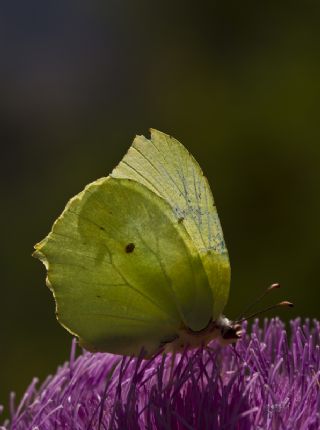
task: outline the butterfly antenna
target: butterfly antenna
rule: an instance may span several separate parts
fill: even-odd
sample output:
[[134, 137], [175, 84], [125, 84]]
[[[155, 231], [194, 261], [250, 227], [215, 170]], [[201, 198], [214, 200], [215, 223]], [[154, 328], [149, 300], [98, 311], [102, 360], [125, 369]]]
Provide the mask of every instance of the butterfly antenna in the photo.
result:
[[247, 313], [258, 303], [269, 293], [274, 290], [280, 288], [280, 284], [278, 283], [274, 283], [268, 287], [256, 300], [252, 303], [240, 314], [236, 320], [237, 321], [239, 321], [245, 317], [243, 316]]
[[239, 325], [240, 324], [244, 321], [246, 321], [264, 313], [272, 309], [279, 307], [292, 307], [294, 306], [293, 303], [287, 301], [283, 301], [276, 304], [270, 306], [264, 309], [259, 311], [252, 314], [247, 317], [244, 317], [236, 321]]

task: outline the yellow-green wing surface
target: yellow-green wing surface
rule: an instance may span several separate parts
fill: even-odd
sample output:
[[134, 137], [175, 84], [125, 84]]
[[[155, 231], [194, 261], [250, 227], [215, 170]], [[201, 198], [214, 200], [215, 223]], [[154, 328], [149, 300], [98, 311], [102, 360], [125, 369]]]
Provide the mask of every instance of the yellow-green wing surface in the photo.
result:
[[179, 221], [168, 202], [145, 186], [131, 179], [116, 179], [108, 177], [99, 180], [87, 186], [84, 191], [72, 199], [54, 225], [50, 234], [36, 246], [35, 254], [47, 267], [47, 281], [55, 296], [57, 317], [61, 324], [80, 338], [80, 343], [88, 349], [130, 355], [138, 355], [143, 347], [148, 356], [157, 351], [161, 343], [173, 339], [182, 324], [196, 331], [205, 327], [211, 318], [213, 302], [211, 289], [198, 250], [184, 224]]
[[142, 184], [166, 200], [170, 205], [177, 220], [184, 225], [194, 245], [197, 249], [206, 271], [213, 294], [213, 308], [212, 315], [213, 319], [217, 318], [221, 313], [228, 299], [230, 280], [230, 265], [221, 227], [213, 197], [207, 180], [197, 162], [182, 144], [172, 137], [164, 133], [151, 129], [151, 136], [149, 140], [143, 136], [137, 136], [129, 150], [120, 163], [111, 174], [113, 178], [129, 178]]

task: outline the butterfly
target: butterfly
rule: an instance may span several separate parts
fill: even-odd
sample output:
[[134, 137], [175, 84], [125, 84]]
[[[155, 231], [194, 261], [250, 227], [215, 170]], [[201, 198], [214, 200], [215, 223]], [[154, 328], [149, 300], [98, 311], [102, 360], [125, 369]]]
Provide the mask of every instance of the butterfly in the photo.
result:
[[232, 322], [222, 314], [228, 298], [230, 285], [230, 263], [215, 203], [207, 180], [197, 162], [183, 145], [174, 138], [152, 128], [150, 139], [137, 135], [126, 155], [108, 177], [99, 179], [85, 187], [83, 191], [71, 199], [46, 238], [36, 245], [34, 255], [43, 262], [47, 270], [47, 283], [55, 298], [57, 319], [68, 331], [79, 338], [79, 344], [89, 351], [98, 351], [126, 355], [143, 355], [148, 358], [160, 351], [179, 352], [186, 348], [196, 348], [207, 345], [212, 339], [217, 339], [223, 344], [234, 343], [241, 335], [241, 320]]

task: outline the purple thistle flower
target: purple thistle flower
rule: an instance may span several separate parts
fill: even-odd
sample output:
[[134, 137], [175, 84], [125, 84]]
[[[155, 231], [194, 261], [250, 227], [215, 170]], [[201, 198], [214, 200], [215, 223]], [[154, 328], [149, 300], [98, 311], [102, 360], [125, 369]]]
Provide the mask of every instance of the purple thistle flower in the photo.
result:
[[235, 347], [220, 348], [215, 342], [208, 349], [192, 351], [177, 355], [173, 364], [172, 355], [160, 355], [148, 361], [137, 358], [121, 357], [109, 354], [83, 352], [79, 357], [75, 358], [76, 342], [73, 342], [70, 361], [59, 368], [54, 376], [49, 376], [38, 390], [36, 378], [30, 385], [17, 408], [14, 405], [14, 397], [11, 398], [11, 419], [0, 426], [0, 430], [46, 430], [61, 429], [84, 430], [95, 429], [99, 430], [116, 429], [122, 430], [151, 429], [171, 430], [228, 429], [264, 429], [290, 429], [311, 430], [320, 428], [320, 352], [319, 347], [320, 323], [314, 319], [312, 325], [307, 319], [303, 324], [299, 318], [291, 322], [292, 340], [288, 342], [284, 324], [277, 318], [265, 321], [262, 329], [257, 320], [253, 325], [251, 334], [245, 334]]

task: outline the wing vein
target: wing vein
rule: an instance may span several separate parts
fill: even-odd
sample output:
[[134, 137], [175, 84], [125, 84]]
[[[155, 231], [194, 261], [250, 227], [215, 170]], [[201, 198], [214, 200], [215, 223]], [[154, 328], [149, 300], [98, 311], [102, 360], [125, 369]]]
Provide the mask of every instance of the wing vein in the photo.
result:
[[78, 312], [78, 315], [93, 316], [104, 317], [118, 319], [134, 321], [136, 321], [148, 324], [153, 324], [154, 326], [154, 322], [153, 320], [141, 319], [133, 317], [128, 317], [110, 314], [101, 313], [83, 312]]
[[[128, 286], [131, 289], [141, 296], [146, 300], [153, 304], [156, 307], [170, 319], [170, 315], [161, 307], [150, 297], [144, 293], [142, 292], [130, 283], [126, 278], [122, 272], [115, 264], [113, 260], [113, 256], [110, 250], [107, 245], [103, 242], [101, 242], [101, 245], [105, 247], [109, 255], [112, 267], [114, 268], [116, 272], [120, 275], [123, 280]], [[79, 213], [73, 212], [71, 211], [69, 212], [80, 217], [86, 221], [93, 224], [94, 225], [99, 227], [99, 225], [89, 218], [85, 217]]]
[[197, 203], [197, 208], [196, 208], [198, 219], [196, 225], [198, 226], [198, 230], [205, 249], [206, 245], [203, 235], [202, 230], [200, 227], [202, 222], [202, 214], [203, 216], [202, 209], [200, 203], [198, 194], [197, 189], [195, 173], [194, 166], [192, 166], [193, 182], [195, 195]]
[[175, 293], [175, 292], [172, 286], [172, 281], [166, 271], [162, 260], [160, 256], [159, 245], [159, 238], [157, 237], [156, 236], [157, 252], [154, 251], [144, 239], [138, 230], [136, 230], [138, 236], [141, 241], [146, 247], [155, 257], [158, 262], [162, 272], [164, 276], [168, 283], [172, 297], [175, 303], [177, 309], [181, 318], [181, 310], [179, 307]]
[[[161, 164], [163, 172], [161, 172], [152, 161], [143, 154], [138, 148], [134, 146], [133, 148], [146, 160], [147, 160], [152, 167], [156, 170], [159, 175], [163, 175], [161, 174], [164, 172], [166, 175], [170, 180], [179, 193], [182, 194], [182, 192], [179, 187], [178, 185], [171, 176], [163, 164]], [[166, 163], [166, 160], [164, 156], [154, 144], [152, 140], [150, 140], [150, 141], [153, 146], [159, 153], [162, 157], [162, 158]]]
[[161, 194], [161, 193], [158, 189], [155, 184], [154, 184], [145, 176], [133, 166], [126, 161], [124, 160], [122, 160], [122, 163], [129, 167], [131, 169], [144, 180], [153, 188], [157, 191], [160, 196]]
[[204, 187], [205, 197], [205, 199], [207, 211], [206, 210], [207, 216], [208, 234], [208, 247], [210, 250], [213, 246], [213, 242], [211, 226], [211, 219], [209, 215], [208, 199], [207, 188], [208, 187]]

